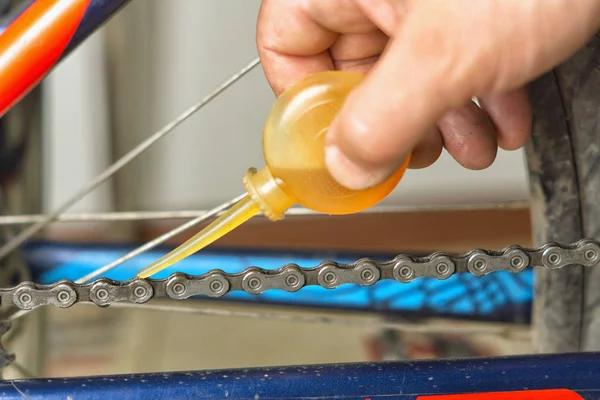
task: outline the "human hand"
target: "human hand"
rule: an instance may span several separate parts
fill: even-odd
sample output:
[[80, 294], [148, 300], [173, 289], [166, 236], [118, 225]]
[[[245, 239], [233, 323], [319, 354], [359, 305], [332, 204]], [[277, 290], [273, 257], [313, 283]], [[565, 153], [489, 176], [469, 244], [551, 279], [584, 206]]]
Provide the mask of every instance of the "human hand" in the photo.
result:
[[[424, 168], [436, 161], [444, 147], [462, 166], [471, 169], [485, 169], [493, 163], [498, 149], [515, 150], [524, 145], [531, 131], [531, 107], [522, 86], [562, 62], [579, 49], [600, 28], [600, 0], [540, 0], [518, 1], [472, 0], [262, 0], [257, 27], [257, 45], [266, 77], [277, 96], [291, 84], [308, 74], [337, 69], [367, 73], [363, 83], [351, 93], [326, 136], [326, 162], [332, 176], [345, 187], [360, 190], [380, 183], [398, 168], [407, 155], [411, 154], [411, 168]], [[475, 96], [482, 107], [472, 101]]]

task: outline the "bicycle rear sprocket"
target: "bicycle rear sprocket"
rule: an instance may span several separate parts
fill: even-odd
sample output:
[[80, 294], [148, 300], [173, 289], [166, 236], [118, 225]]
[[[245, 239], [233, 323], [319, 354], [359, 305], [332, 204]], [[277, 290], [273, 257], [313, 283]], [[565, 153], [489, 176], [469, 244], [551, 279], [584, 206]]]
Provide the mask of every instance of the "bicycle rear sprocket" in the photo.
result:
[[395, 280], [404, 284], [422, 276], [444, 280], [457, 273], [470, 273], [479, 277], [494, 271], [509, 271], [516, 274], [530, 267], [541, 267], [556, 269], [571, 265], [593, 266], [600, 263], [600, 242], [585, 239], [572, 244], [547, 243], [535, 249], [529, 249], [518, 246], [510, 246], [500, 251], [476, 249], [460, 255], [440, 252], [424, 257], [413, 257], [406, 255], [399, 255], [388, 261], [379, 262], [369, 259], [360, 259], [350, 264], [341, 264], [328, 260], [313, 268], [302, 268], [294, 264], [289, 264], [276, 270], [266, 270], [253, 266], [240, 273], [232, 274], [219, 270], [213, 270], [197, 277], [177, 272], [164, 279], [133, 279], [125, 281], [118, 281], [102, 278], [86, 284], [79, 284], [65, 280], [44, 286], [31, 282], [24, 282], [12, 288], [0, 289], [0, 300], [2, 305], [11, 305], [24, 310], [28, 310], [44, 305], [51, 305], [66, 308], [78, 303], [89, 302], [104, 307], [116, 302], [145, 303], [154, 298], [165, 297], [180, 300], [199, 295], [221, 297], [233, 291], [242, 291], [256, 295], [268, 290], [277, 289], [294, 292], [306, 286], [315, 285], [330, 289], [350, 283], [368, 287], [382, 280]]

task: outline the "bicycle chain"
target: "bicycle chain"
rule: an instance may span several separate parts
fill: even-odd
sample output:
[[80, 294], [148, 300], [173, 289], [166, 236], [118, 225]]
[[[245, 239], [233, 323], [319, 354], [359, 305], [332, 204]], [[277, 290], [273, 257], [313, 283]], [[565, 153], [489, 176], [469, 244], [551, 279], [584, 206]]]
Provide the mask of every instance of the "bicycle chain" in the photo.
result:
[[0, 301], [2, 305], [11, 305], [27, 310], [44, 305], [54, 305], [65, 309], [77, 303], [90, 302], [102, 307], [121, 301], [142, 304], [154, 298], [164, 297], [181, 300], [200, 295], [212, 297], [221, 297], [233, 291], [243, 291], [247, 293], [257, 295], [268, 290], [277, 289], [294, 292], [306, 286], [316, 285], [328, 289], [333, 289], [341, 285], [350, 283], [365, 286], [370, 286], [381, 280], [393, 280], [405, 283], [424, 276], [444, 280], [457, 273], [467, 272], [479, 276], [495, 271], [521, 272], [527, 268], [536, 266], [556, 269], [571, 265], [593, 266], [600, 263], [600, 242], [585, 239], [572, 244], [548, 243], [536, 249], [528, 249], [517, 246], [510, 246], [500, 251], [476, 249], [460, 255], [440, 252], [424, 257], [413, 257], [401, 254], [391, 260], [379, 262], [369, 259], [360, 259], [350, 264], [342, 264], [327, 260], [314, 268], [302, 268], [295, 264], [289, 264], [276, 270], [267, 270], [253, 266], [240, 273], [231, 274], [220, 270], [213, 270], [197, 277], [177, 272], [164, 279], [133, 279], [126, 281], [116, 281], [104, 278], [85, 284], [79, 284], [65, 280], [47, 285], [24, 282], [12, 288], [0, 289]]

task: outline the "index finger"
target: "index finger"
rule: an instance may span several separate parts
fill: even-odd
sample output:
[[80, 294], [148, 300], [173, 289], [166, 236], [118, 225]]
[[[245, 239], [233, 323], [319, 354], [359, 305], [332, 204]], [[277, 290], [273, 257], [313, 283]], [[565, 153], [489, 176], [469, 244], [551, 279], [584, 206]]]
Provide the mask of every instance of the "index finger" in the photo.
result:
[[307, 15], [298, 1], [263, 0], [259, 13], [257, 27], [257, 48], [266, 77], [274, 93], [278, 96], [290, 85], [309, 74], [335, 69], [328, 49], [335, 41], [338, 35], [322, 26]]

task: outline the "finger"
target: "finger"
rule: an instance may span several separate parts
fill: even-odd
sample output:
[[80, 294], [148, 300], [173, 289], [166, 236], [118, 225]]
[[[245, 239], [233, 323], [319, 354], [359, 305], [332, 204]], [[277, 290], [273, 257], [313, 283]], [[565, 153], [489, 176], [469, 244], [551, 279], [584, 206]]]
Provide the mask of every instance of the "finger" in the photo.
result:
[[355, 0], [356, 4], [362, 11], [377, 27], [390, 36], [397, 31], [402, 20], [407, 11], [407, 5], [405, 1], [391, 0]]
[[520, 89], [509, 93], [503, 94], [491, 95], [479, 100], [482, 109], [485, 110], [494, 126], [497, 133], [497, 138], [499, 147], [506, 150], [517, 150], [524, 146], [531, 133], [532, 117], [532, 110], [530, 102], [524, 89]]
[[[445, 110], [466, 102], [471, 96], [461, 96], [460, 89], [450, 90], [446, 81], [445, 67], [447, 63], [440, 63], [432, 57], [426, 60], [417, 52], [410, 37], [392, 38], [377, 64], [373, 67], [360, 85], [350, 93], [338, 115], [333, 122], [326, 136], [326, 162], [330, 173], [341, 185], [354, 190], [361, 190], [375, 185], [381, 182], [393, 173], [442, 116]], [[437, 53], [430, 49], [431, 54]]]
[[[379, 54], [385, 46], [388, 37], [378, 29], [352, 1], [344, 0], [316, 0], [294, 1], [264, 0], [260, 9], [257, 28], [257, 42], [259, 54], [266, 77], [277, 96], [291, 84], [307, 75], [336, 68], [329, 51], [334, 53], [333, 58], [345, 62], [349, 70], [367, 70], [372, 62], [363, 60]], [[354, 69], [352, 62], [357, 65]]]
[[448, 152], [459, 164], [468, 169], [477, 170], [484, 169], [490, 166], [496, 158], [497, 152], [497, 142], [496, 133], [493, 125], [486, 113], [471, 101], [465, 106], [448, 112], [439, 120], [438, 125], [443, 139], [444, 145]]
[[338, 35], [320, 25], [305, 13], [299, 2], [293, 2], [274, 0], [263, 0], [259, 13], [257, 27], [257, 47], [262, 66], [266, 77], [275, 94], [279, 95], [291, 84], [309, 74], [333, 69], [333, 64], [327, 50], [336, 39]]
[[327, 50], [339, 34], [330, 30], [321, 25], [313, 18], [307, 14], [304, 2], [296, 1], [263, 0], [259, 12], [257, 26], [257, 40], [259, 48], [265, 48], [280, 53], [299, 56], [312, 56]]
[[270, 51], [264, 49], [259, 51], [261, 62], [264, 72], [269, 84], [276, 96], [278, 96], [292, 84], [308, 75], [319, 72], [333, 70], [334, 65], [328, 52], [324, 52], [314, 56], [298, 56], [288, 55]]
[[390, 38], [380, 30], [376, 30], [368, 33], [352, 34], [341, 34], [328, 50], [331, 56], [334, 61], [349, 61], [367, 58], [380, 55], [384, 50]]
[[329, 50], [333, 63], [335, 69], [357, 72], [365, 74], [369, 72], [385, 48], [389, 38], [381, 30], [363, 34], [348, 34], [340, 35], [336, 41]]
[[364, 12], [358, 6], [355, 1], [349, 0], [304, 0], [302, 3], [302, 8], [305, 14], [322, 26], [331, 31], [341, 33], [367, 33], [377, 30], [377, 28]]
[[415, 148], [411, 154], [411, 160], [410, 158], [409, 168], [414, 169], [419, 169], [427, 167], [435, 163], [440, 156], [443, 149], [443, 141], [440, 130], [435, 125]]

